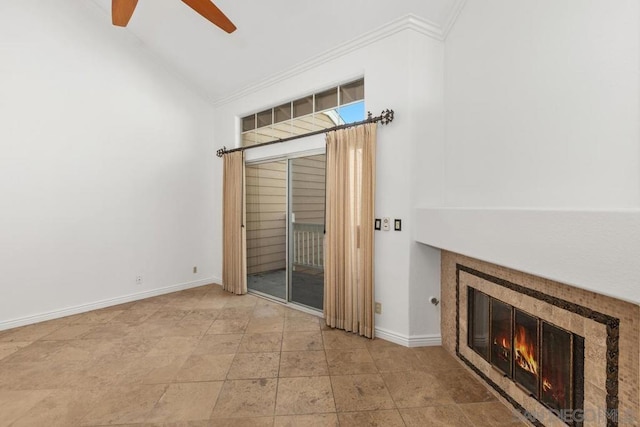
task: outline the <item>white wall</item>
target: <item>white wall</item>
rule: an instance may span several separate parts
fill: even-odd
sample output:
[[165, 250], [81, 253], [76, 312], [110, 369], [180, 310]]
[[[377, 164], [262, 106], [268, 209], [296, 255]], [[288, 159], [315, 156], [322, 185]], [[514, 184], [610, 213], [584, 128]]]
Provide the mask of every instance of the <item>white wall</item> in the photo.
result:
[[467, 3], [446, 41], [446, 153], [445, 206], [507, 207], [604, 208], [640, 207], [639, 46], [639, 4], [637, 0], [606, 1], [602, 0], [544, 0], [540, 1], [474, 0]]
[[636, 0], [607, 1], [597, 0], [546, 0], [540, 1], [478, 0], [468, 1], [445, 43], [445, 170], [443, 204], [423, 199], [417, 204], [417, 216], [416, 239], [424, 243], [640, 304], [637, 290], [640, 223], [640, 6]]
[[[220, 227], [212, 220], [219, 200], [213, 178], [216, 163], [212, 141], [211, 107], [179, 79], [165, 70], [124, 30], [110, 26], [110, 18], [90, 2], [65, 1], [8, 0], [0, 4], [0, 329], [27, 323], [119, 301], [160, 292], [173, 285], [190, 286], [215, 280], [218, 260], [211, 257], [214, 247], [212, 237]], [[143, 285], [135, 285], [135, 276], [143, 275]], [[199, 274], [192, 274], [192, 266], [198, 265]]]
[[[411, 345], [437, 341], [439, 334], [439, 315], [436, 308], [428, 304], [427, 297], [439, 288], [439, 262], [425, 264], [416, 254], [419, 249], [412, 238], [413, 197], [419, 193], [414, 179], [415, 169], [425, 166], [415, 161], [415, 154], [425, 148], [418, 148], [418, 144], [427, 143], [434, 149], [441, 151], [442, 138], [442, 43], [410, 29], [404, 29], [371, 41], [371, 37], [346, 53], [327, 55], [327, 61], [289, 72], [289, 77], [266, 87], [261, 86], [250, 94], [219, 106], [216, 111], [214, 124], [216, 144], [230, 146], [238, 141], [236, 117], [257, 111], [365, 75], [366, 109], [377, 115], [385, 108], [395, 109], [396, 115], [394, 122], [378, 129], [377, 163], [376, 217], [403, 218], [403, 231], [375, 232], [375, 299], [383, 304], [382, 314], [375, 317], [378, 336]], [[432, 157], [428, 164], [435, 169], [434, 179], [441, 179], [440, 158]], [[434, 76], [426, 82], [422, 72], [426, 68], [433, 70]], [[425, 188], [441, 188], [442, 182], [431, 181]], [[425, 101], [431, 91], [435, 93], [431, 101]], [[250, 149], [251, 157], [255, 158], [256, 151]], [[217, 259], [219, 275], [221, 258]], [[216, 239], [220, 239], [220, 231], [216, 231]], [[219, 222], [222, 215], [217, 212]]]

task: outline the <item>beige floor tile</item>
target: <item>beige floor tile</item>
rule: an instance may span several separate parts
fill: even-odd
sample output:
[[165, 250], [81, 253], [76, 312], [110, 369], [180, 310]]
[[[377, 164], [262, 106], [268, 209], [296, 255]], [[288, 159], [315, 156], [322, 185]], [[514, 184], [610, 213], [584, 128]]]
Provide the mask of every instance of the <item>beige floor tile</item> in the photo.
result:
[[278, 381], [278, 386], [276, 408], [276, 415], [305, 414], [335, 412], [335, 406], [330, 378], [327, 376], [322, 377], [310, 377], [280, 378]]
[[475, 426], [481, 427], [521, 425], [521, 420], [514, 412], [499, 401], [495, 401], [493, 402], [463, 404], [459, 405], [460, 408], [468, 418], [472, 421]]
[[195, 309], [190, 311], [181, 321], [185, 323], [198, 322], [209, 322], [211, 323], [219, 317], [220, 311], [219, 309]]
[[363, 411], [385, 409], [394, 409], [395, 405], [387, 389], [381, 376], [376, 374], [363, 374], [357, 375], [332, 376], [331, 379], [336, 406], [338, 412]]
[[418, 369], [421, 367], [421, 361], [413, 350], [409, 348], [397, 346], [389, 346], [370, 350], [370, 352], [379, 371], [383, 372], [402, 371]]
[[286, 317], [285, 319], [284, 332], [299, 331], [320, 331], [320, 323], [322, 319], [316, 316], [310, 315], [303, 316], [291, 317]]
[[95, 328], [97, 327], [97, 325], [89, 324], [74, 324], [70, 325], [65, 325], [40, 339], [47, 340], [70, 340], [79, 339], [83, 337]]
[[2, 361], [12, 354], [25, 347], [30, 345], [32, 342], [0, 342], [0, 361]]
[[373, 352], [380, 349], [391, 347], [397, 347], [399, 348], [403, 346], [378, 338], [373, 338], [375, 339], [369, 339], [366, 343], [366, 347], [372, 352]]
[[442, 391], [450, 395], [456, 403], [462, 404], [467, 403], [488, 402], [496, 400], [495, 396], [482, 384], [475, 378], [464, 370], [434, 371], [434, 375], [442, 385]]
[[141, 423], [145, 421], [156, 404], [165, 392], [167, 385], [138, 385], [117, 387], [108, 389], [95, 405], [82, 420], [82, 425], [97, 425], [114, 424]]
[[280, 416], [275, 417], [274, 427], [338, 427], [339, 425], [337, 414], [333, 413], [326, 413], [324, 414], [296, 415]]
[[110, 359], [118, 359], [139, 358], [144, 356], [150, 352], [153, 348], [157, 346], [161, 339], [161, 337], [148, 337], [128, 336], [124, 338], [111, 340], [112, 346], [109, 353], [103, 357]]
[[[141, 382], [140, 377], [148, 372], [139, 370], [135, 360], [129, 359], [125, 360], [109, 359], [94, 361], [85, 363], [80, 375], [76, 375], [73, 381], [68, 382], [65, 387], [70, 388], [74, 387], [85, 389], [113, 387], [123, 383], [128, 383]], [[147, 364], [143, 368], [148, 369]]]
[[22, 362], [41, 362], [49, 359], [57, 352], [65, 347], [65, 342], [53, 341], [35, 341], [9, 356], [5, 358], [3, 362], [7, 363]]
[[115, 342], [112, 340], [96, 340], [83, 339], [79, 340], [58, 341], [56, 342], [64, 345], [49, 357], [51, 360], [66, 361], [79, 360], [77, 361], [96, 359], [113, 354], [115, 346]]
[[169, 337], [173, 336], [192, 337], [199, 337], [205, 334], [210, 328], [214, 321], [210, 321], [206, 320], [202, 321], [190, 321], [188, 322], [183, 320], [167, 328], [165, 332], [165, 336]]
[[[33, 325], [0, 332], [0, 426], [16, 421], [16, 426], [97, 425], [117, 424], [141, 427], [284, 426], [396, 425], [401, 413], [407, 425], [475, 425], [523, 426], [521, 422], [455, 359], [440, 347], [408, 349], [380, 339], [370, 340], [352, 333], [331, 329], [318, 317], [250, 295], [235, 296], [216, 286], [205, 286]], [[436, 405], [447, 396], [458, 404]], [[412, 405], [429, 405], [423, 407], [399, 408]]]
[[381, 374], [394, 401], [398, 408], [402, 408], [426, 406], [445, 404], [454, 404], [452, 397], [446, 391], [436, 377], [423, 371], [399, 371], [397, 372], [390, 372]]
[[249, 320], [248, 318], [220, 319], [220, 317], [216, 320], [215, 320], [205, 334], [233, 334], [244, 333], [248, 324]]
[[264, 333], [246, 334], [244, 335], [239, 347], [239, 352], [270, 352], [281, 351], [282, 337], [282, 333], [272, 333]]
[[440, 370], [460, 370], [462, 366], [461, 362], [457, 360], [442, 347], [438, 346], [434, 346], [432, 347], [424, 347], [412, 349], [420, 360], [422, 365], [421, 369], [426, 370], [430, 372]]
[[303, 351], [320, 350], [324, 349], [323, 344], [322, 335], [319, 329], [316, 331], [284, 331], [283, 336], [282, 351]]
[[290, 377], [313, 376], [324, 376], [329, 375], [328, 365], [324, 351], [300, 351], [288, 352], [282, 351], [280, 360], [279, 378]]
[[132, 327], [128, 323], [118, 322], [113, 321], [106, 324], [98, 325], [92, 328], [85, 334], [79, 338], [86, 339], [121, 339], [127, 336], [129, 332]]
[[15, 422], [12, 426], [17, 427], [45, 426], [50, 427], [60, 426], [60, 427], [80, 425], [80, 421], [91, 409], [96, 403], [103, 393], [101, 390], [83, 390], [74, 389], [70, 390], [52, 390], [49, 396], [39, 402]]
[[83, 371], [83, 375], [75, 382], [80, 386], [89, 388], [92, 385], [103, 387], [109, 387], [118, 385], [141, 384], [164, 384], [172, 382], [175, 378], [180, 369], [187, 359], [186, 355], [169, 355], [165, 356], [149, 356], [133, 359], [111, 359], [105, 358], [91, 364]]
[[259, 353], [237, 353], [234, 359], [227, 375], [227, 379], [247, 379], [274, 378], [278, 376], [280, 360], [280, 352], [261, 352]]
[[345, 349], [366, 348], [366, 343], [368, 339], [349, 332], [333, 329], [329, 329], [322, 332], [324, 345], [325, 349]]
[[238, 307], [251, 308], [255, 307], [258, 301], [262, 301], [261, 299], [255, 296], [251, 295], [244, 295], [240, 296], [236, 295], [232, 295], [232, 297], [228, 298], [224, 308], [231, 308]]
[[179, 382], [200, 381], [210, 381], [225, 380], [230, 367], [234, 358], [234, 354], [205, 354], [201, 355], [193, 355], [188, 358], [177, 373], [175, 380]]
[[183, 319], [190, 311], [186, 309], [172, 308], [162, 308], [158, 310], [147, 319], [147, 322], [171, 322], [176, 323]]
[[147, 355], [148, 356], [182, 355], [189, 355], [194, 351], [199, 342], [199, 338], [193, 337], [185, 337], [178, 336], [174, 337], [164, 337], [158, 342], [156, 346], [151, 349]]
[[225, 381], [212, 414], [212, 418], [236, 418], [249, 417], [274, 416], [277, 384], [277, 379], [257, 379], [255, 380], [229, 380]]
[[132, 308], [128, 310], [124, 311], [117, 316], [112, 319], [113, 322], [134, 324], [138, 324], [147, 320], [157, 311], [161, 308], [155, 304], [151, 307], [143, 308]]
[[326, 354], [330, 375], [342, 375], [357, 374], [378, 373], [377, 368], [369, 352], [365, 347], [361, 349], [348, 349], [344, 350], [330, 349], [326, 350]]
[[49, 323], [49, 324], [44, 323], [42, 324], [38, 324], [30, 325], [5, 331], [0, 337], [0, 342], [30, 342], [38, 340], [65, 326], [64, 324]]
[[0, 426], [8, 426], [21, 417], [37, 404], [51, 394], [51, 391], [47, 390], [10, 391], [6, 390], [0, 390], [0, 420]]
[[225, 307], [220, 310], [217, 320], [250, 320], [253, 313], [253, 307]]
[[256, 304], [251, 314], [252, 318], [268, 319], [277, 318], [284, 319], [285, 313], [287, 309], [282, 305], [264, 301]]
[[172, 322], [157, 322], [146, 321], [139, 324], [132, 324], [130, 330], [129, 328], [127, 337], [156, 337], [161, 338], [166, 336], [166, 330], [171, 327], [176, 323]]
[[[273, 427], [274, 423], [273, 417], [248, 417], [244, 418], [215, 418], [210, 420], [206, 426], [207, 427]], [[201, 427], [206, 427], [204, 425]]]
[[223, 382], [195, 382], [193, 383], [178, 383], [169, 385], [165, 393], [155, 406], [146, 420], [149, 422], [171, 422], [195, 420], [201, 420], [209, 418], [214, 406], [219, 393], [222, 387]]
[[[144, 372], [139, 381], [145, 384], [159, 384], [168, 383], [174, 381], [188, 357], [187, 355], [168, 355], [166, 356], [147, 356], [136, 361], [137, 370], [134, 366], [134, 372]], [[135, 375], [132, 372], [131, 376]]]
[[284, 326], [284, 317], [280, 316], [273, 318], [265, 318], [255, 317], [251, 318], [247, 326], [246, 333], [255, 333], [278, 332], [282, 333]]
[[[367, 411], [365, 412], [348, 412], [338, 414], [341, 427], [379, 426], [390, 427], [404, 427], [404, 423], [398, 411], [394, 409], [394, 410]], [[428, 426], [431, 425], [427, 423], [422, 426]]]
[[194, 355], [213, 354], [235, 354], [237, 351], [243, 336], [242, 334], [223, 334], [219, 335], [206, 335], [202, 337], [193, 353]]
[[73, 362], [55, 362], [57, 363], [43, 362], [5, 363], [0, 364], [0, 389], [9, 390], [38, 390], [64, 388], [71, 385], [86, 366], [86, 362], [71, 361]]
[[470, 420], [466, 417], [457, 405], [441, 405], [437, 406], [433, 406], [417, 408], [401, 409], [400, 412], [404, 421], [406, 426], [411, 427], [422, 427], [426, 426], [443, 427], [464, 427], [473, 425]]
[[194, 309], [211, 310], [219, 310], [224, 307], [226, 303], [226, 299], [221, 295], [215, 294], [217, 295], [206, 296], [201, 299], [192, 305]]
[[123, 311], [104, 309], [99, 309], [101, 310], [90, 311], [82, 314], [78, 317], [72, 320], [71, 324], [95, 324], [106, 323], [110, 321], [122, 313]]

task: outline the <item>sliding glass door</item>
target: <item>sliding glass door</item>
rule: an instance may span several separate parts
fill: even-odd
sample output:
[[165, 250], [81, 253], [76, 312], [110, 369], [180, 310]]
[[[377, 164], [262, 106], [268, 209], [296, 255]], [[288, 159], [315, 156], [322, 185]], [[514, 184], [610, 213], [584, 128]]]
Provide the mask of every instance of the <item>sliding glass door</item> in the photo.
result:
[[323, 255], [325, 180], [325, 154], [249, 164], [246, 165], [247, 264], [248, 278], [247, 284], [250, 291], [280, 300], [306, 306], [321, 311], [323, 307], [324, 260]]
[[288, 164], [286, 160], [281, 160], [256, 164], [247, 164], [245, 168], [246, 198], [246, 224], [248, 289], [260, 293], [283, 300], [287, 299], [286, 281], [287, 273], [287, 204]]
[[290, 278], [290, 301], [322, 310], [323, 306], [324, 280], [324, 262], [323, 251], [325, 207], [325, 154], [303, 157], [289, 160], [290, 215], [289, 232], [289, 264], [291, 273]]

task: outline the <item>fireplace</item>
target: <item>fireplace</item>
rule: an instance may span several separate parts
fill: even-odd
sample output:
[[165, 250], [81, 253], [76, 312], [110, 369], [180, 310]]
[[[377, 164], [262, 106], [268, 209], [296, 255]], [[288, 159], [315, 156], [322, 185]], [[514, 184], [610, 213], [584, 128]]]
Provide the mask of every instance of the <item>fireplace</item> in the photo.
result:
[[[513, 382], [529, 396], [540, 402], [560, 417], [565, 413], [575, 413], [584, 409], [584, 338], [549, 322], [488, 295], [472, 287], [468, 287], [468, 346], [489, 363], [491, 367]], [[562, 420], [568, 425], [579, 426], [580, 422], [570, 418]]]
[[[502, 400], [523, 415], [529, 425], [536, 427], [589, 426], [640, 426], [640, 309], [637, 305], [564, 284], [443, 250], [442, 255], [442, 345]], [[525, 378], [521, 371], [515, 372], [514, 342], [516, 333], [516, 309], [518, 313], [518, 324], [526, 328], [528, 314], [537, 326], [536, 348], [539, 380], [533, 394], [515, 379]]]

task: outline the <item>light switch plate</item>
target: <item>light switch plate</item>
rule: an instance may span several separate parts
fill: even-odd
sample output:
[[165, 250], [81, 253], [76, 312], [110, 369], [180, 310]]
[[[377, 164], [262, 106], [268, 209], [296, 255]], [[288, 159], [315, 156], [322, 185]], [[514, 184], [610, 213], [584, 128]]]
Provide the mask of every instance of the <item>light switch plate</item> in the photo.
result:
[[401, 231], [402, 228], [401, 219], [395, 219], [394, 222], [394, 230], [397, 231]]

